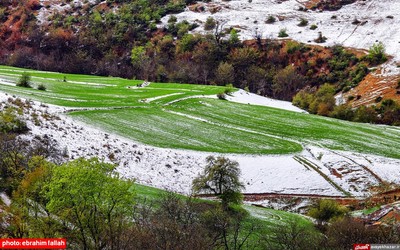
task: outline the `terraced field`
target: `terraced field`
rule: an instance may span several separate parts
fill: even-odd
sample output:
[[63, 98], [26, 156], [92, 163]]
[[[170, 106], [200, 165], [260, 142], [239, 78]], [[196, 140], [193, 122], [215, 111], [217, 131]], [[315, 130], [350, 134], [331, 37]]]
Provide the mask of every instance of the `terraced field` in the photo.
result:
[[[214, 95], [223, 91], [225, 87], [182, 84], [172, 84], [152, 83], [148, 86], [136, 87], [144, 82], [117, 78], [62, 74], [27, 70], [0, 66], [0, 90], [32, 99], [80, 110], [68, 114], [73, 117], [108, 131], [122, 135], [145, 144], [167, 148], [176, 148], [225, 153], [268, 154], [285, 154], [298, 152], [303, 149], [302, 145], [315, 145], [324, 148], [374, 154], [400, 159], [400, 130], [397, 128], [347, 122], [323, 117], [260, 106], [242, 104], [216, 99]], [[28, 71], [32, 76], [33, 88], [28, 89], [14, 86], [23, 71]], [[44, 84], [48, 91], [40, 91], [35, 88], [40, 84]]]

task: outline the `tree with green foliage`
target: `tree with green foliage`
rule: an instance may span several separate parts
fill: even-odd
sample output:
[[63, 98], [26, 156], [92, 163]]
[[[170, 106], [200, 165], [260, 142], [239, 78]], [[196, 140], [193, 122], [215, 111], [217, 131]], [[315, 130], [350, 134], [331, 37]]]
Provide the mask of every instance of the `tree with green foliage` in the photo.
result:
[[321, 199], [309, 210], [308, 215], [316, 219], [317, 219], [320, 224], [327, 222], [333, 221], [344, 216], [349, 211], [346, 207], [339, 205], [336, 201], [328, 199]]
[[15, 85], [21, 87], [31, 88], [31, 77], [29, 73], [25, 72], [24, 71], [18, 80], [17, 84]]
[[88, 160], [81, 158], [58, 167], [54, 169], [53, 176], [48, 186], [47, 197], [49, 201], [46, 206], [49, 211], [70, 225], [73, 232], [71, 237], [75, 236], [77, 241], [81, 249], [101, 249], [108, 245], [113, 249], [118, 249], [121, 242], [120, 236], [122, 231], [130, 225], [131, 221], [127, 218], [131, 215], [134, 195], [133, 184], [131, 181], [124, 181], [119, 179], [117, 173], [113, 171], [115, 166], [111, 164], [104, 163], [95, 158]]
[[295, 93], [304, 86], [305, 82], [303, 76], [297, 73], [296, 69], [291, 65], [290, 65], [277, 72], [273, 79], [272, 89], [274, 97], [281, 99], [290, 101]]
[[272, 227], [271, 232], [266, 241], [265, 249], [286, 249], [290, 250], [305, 249], [320, 249], [320, 244], [322, 240], [321, 234], [313, 227], [308, 226], [303, 224], [299, 218], [290, 218], [287, 222], [285, 226], [280, 225], [276, 225]]
[[327, 84], [323, 84], [325, 85], [320, 86], [318, 90], [315, 94], [314, 96], [314, 100], [310, 103], [310, 105], [309, 109], [311, 113], [327, 116], [333, 109], [335, 105], [335, 99], [334, 97], [335, 93], [335, 89], [333, 85]]
[[354, 218], [350, 216], [346, 216], [328, 225], [325, 235], [327, 240], [327, 245], [326, 249], [352, 249], [354, 242], [367, 242], [370, 244], [390, 244], [396, 242], [396, 243], [400, 242], [400, 228], [397, 226], [390, 226], [385, 223], [378, 225], [370, 226], [366, 226], [364, 222], [358, 219]]
[[220, 207], [215, 208], [205, 211], [202, 216], [203, 224], [207, 227], [209, 234], [213, 236], [214, 241], [216, 245], [215, 249], [237, 250], [244, 249], [257, 249], [261, 244], [262, 238], [261, 234], [265, 233], [265, 226], [256, 219], [251, 217], [248, 211], [240, 206], [230, 206], [227, 210]]
[[51, 174], [54, 164], [51, 163], [45, 160], [43, 156], [33, 156], [24, 171], [22, 180], [18, 180], [19, 184], [18, 189], [12, 193], [11, 199], [12, 201], [11, 205], [6, 207], [6, 210], [9, 215], [5, 219], [10, 226], [4, 228], [4, 230], [9, 237], [45, 238], [63, 237], [60, 233], [64, 231], [62, 224], [43, 207], [47, 201], [45, 196], [46, 190], [46, 186], [49, 182], [51, 178]]
[[236, 46], [241, 43], [240, 42], [240, 41], [238, 33], [236, 29], [232, 28], [230, 32], [229, 40], [228, 41], [231, 47], [232, 46]]
[[21, 111], [11, 107], [7, 107], [9, 108], [6, 108], [0, 112], [0, 134], [3, 133], [5, 134], [10, 133], [21, 133], [25, 132], [29, 130], [25, 122], [19, 117], [18, 112], [20, 112]]
[[151, 71], [155, 66], [150, 57], [146, 52], [146, 47], [144, 46], [137, 46], [132, 49], [131, 54], [131, 62], [133, 66], [137, 76], [139, 76], [139, 78], [144, 80], [148, 80]]
[[367, 61], [371, 63], [373, 65], [377, 65], [382, 63], [386, 61], [387, 59], [386, 55], [385, 54], [385, 47], [382, 42], [380, 42], [372, 45], [369, 49], [369, 53], [366, 57]]
[[240, 182], [239, 178], [241, 173], [238, 162], [234, 161], [224, 157], [217, 157], [209, 156], [206, 160], [207, 164], [206, 165], [203, 173], [193, 180], [193, 190], [196, 194], [202, 191], [211, 192], [218, 196], [222, 201], [223, 207], [227, 208], [229, 204], [240, 204], [242, 200], [241, 190], [244, 189], [244, 184]]
[[230, 64], [226, 62], [221, 62], [218, 66], [218, 67], [216, 71], [215, 82], [219, 85], [225, 85], [223, 84], [233, 83], [235, 74], [234, 69], [234, 67]]

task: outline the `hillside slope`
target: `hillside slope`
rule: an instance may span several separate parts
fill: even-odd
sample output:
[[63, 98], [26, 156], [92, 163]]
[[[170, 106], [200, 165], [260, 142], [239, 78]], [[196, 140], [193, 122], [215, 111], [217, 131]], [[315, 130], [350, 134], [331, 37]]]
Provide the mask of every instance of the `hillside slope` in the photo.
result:
[[[31, 71], [33, 75], [32, 88], [15, 87], [15, 83], [23, 70], [2, 66], [0, 90], [49, 103], [63, 105], [64, 107], [33, 103], [32, 108], [26, 111], [31, 131], [26, 136], [30, 138], [36, 136], [48, 136], [57, 143], [71, 159], [96, 156], [117, 164], [119, 172], [128, 178], [134, 178], [140, 183], [190, 194], [191, 180], [201, 171], [208, 155], [223, 155], [239, 162], [243, 173], [242, 179], [246, 186], [246, 193], [312, 194], [342, 196], [364, 196], [370, 193], [370, 187], [388, 182], [398, 183], [400, 164], [398, 150], [400, 130], [396, 127], [380, 126], [347, 122], [296, 112], [261, 106], [271, 104], [271, 100], [248, 93], [234, 94], [229, 100], [243, 102], [243, 95], [247, 95], [245, 105], [217, 99], [215, 95], [222, 87], [179, 84], [151, 84], [144, 87], [136, 87], [137, 81], [112, 78]], [[15, 102], [10, 96], [2, 95], [3, 108]], [[294, 108], [289, 103], [273, 102], [274, 107]], [[35, 88], [41, 83], [45, 83], [48, 91], [40, 91]], [[64, 75], [68, 81], [63, 82]]]
[[[315, 39], [321, 34], [328, 39], [322, 45], [331, 46], [338, 44], [348, 47], [368, 50], [374, 43], [381, 42], [385, 45], [386, 51], [392, 58], [369, 78], [364, 81], [350, 94], [354, 96], [360, 95], [359, 101], [354, 105], [365, 104], [374, 104], [371, 100], [379, 96], [400, 101], [400, 94], [396, 92], [397, 83], [400, 79], [400, 29], [397, 29], [400, 25], [400, 2], [388, 0], [378, 1], [374, 0], [360, 1], [333, 1], [336, 2], [356, 2], [342, 6], [338, 10], [330, 11], [318, 9], [314, 10], [308, 10], [318, 2], [327, 2], [332, 3], [332, 1], [324, 1], [290, 0], [286, 1], [264, 0], [242, 1], [237, 0], [227, 1], [216, 0], [209, 3], [200, 3], [195, 7], [188, 7], [185, 12], [176, 15], [179, 20], [187, 20], [200, 24], [193, 32], [210, 32], [203, 29], [207, 18], [211, 17], [223, 24], [223, 28], [233, 27], [239, 31], [240, 38], [244, 40], [260, 37], [265, 38], [279, 39], [278, 35], [281, 30], [285, 29], [290, 38], [307, 44], [316, 44]], [[376, 94], [382, 87], [390, 89], [389, 93], [383, 92]], [[162, 20], [165, 26], [170, 17], [166, 16]], [[372, 77], [375, 86], [368, 85]], [[306, 20], [307, 24], [299, 25], [302, 20]], [[269, 22], [268, 17], [273, 17], [275, 21]], [[311, 29], [312, 24], [316, 27]], [[374, 98], [370, 97], [371, 92]]]

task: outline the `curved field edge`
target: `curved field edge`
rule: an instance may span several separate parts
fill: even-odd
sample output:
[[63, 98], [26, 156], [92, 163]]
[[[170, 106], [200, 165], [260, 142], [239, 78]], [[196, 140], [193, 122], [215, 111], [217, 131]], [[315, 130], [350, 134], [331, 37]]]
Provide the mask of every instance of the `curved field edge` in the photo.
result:
[[265, 107], [250, 105], [246, 105], [216, 100], [187, 99], [168, 106], [170, 110], [220, 124], [228, 123], [236, 127], [242, 127], [252, 131], [303, 144], [310, 144], [334, 150], [339, 150], [373, 154], [394, 158], [400, 158], [400, 153], [398, 149], [400, 146], [400, 130], [394, 127], [350, 122], [314, 115], [300, 113]]
[[400, 131], [389, 127], [349, 122], [318, 116], [293, 112], [265, 107], [233, 103], [225, 101], [210, 99], [191, 98], [183, 100], [162, 108], [154, 107], [143, 109], [129, 109], [70, 112], [71, 116], [85, 122], [143, 143], [166, 148], [178, 148], [221, 153], [270, 154], [287, 154], [302, 151], [302, 144], [314, 145], [334, 150], [339, 150], [380, 155], [393, 158], [400, 158], [400, 153], [397, 149], [400, 145]]
[[146, 144], [164, 148], [177, 148], [201, 151], [222, 153], [283, 154], [298, 152], [302, 150], [301, 145], [282, 139], [256, 133], [229, 128], [223, 125], [211, 124], [206, 122], [175, 114], [166, 112], [158, 108], [150, 108], [146, 109], [99, 110], [93, 111], [82, 111], [70, 113], [71, 116], [82, 121], [96, 126], [106, 131], [112, 132]]
[[[225, 87], [185, 84], [174, 84], [152, 83], [148, 86], [137, 88], [144, 81], [139, 81], [117, 78], [66, 74], [36, 71], [10, 67], [0, 66], [0, 90], [32, 99], [66, 107], [88, 108], [90, 110], [71, 113], [71, 116], [110, 132], [150, 145], [166, 148], [176, 148], [221, 153], [260, 154], [288, 154], [302, 151], [302, 145], [313, 145], [325, 148], [378, 155], [394, 158], [400, 158], [400, 129], [393, 127], [355, 123], [261, 106], [241, 104], [215, 99], [205, 98], [224, 91]], [[32, 76], [32, 88], [15, 87], [15, 84], [23, 72], [29, 72]], [[45, 84], [48, 91], [40, 91], [34, 88], [40, 84]]]
[[[43, 102], [66, 107], [85, 108], [137, 107], [144, 107], [161, 105], [172, 101], [178, 99], [194, 96], [205, 96], [214, 95], [224, 91], [225, 87], [219, 86], [211, 86], [188, 84], [160, 83], [152, 83], [148, 86], [144, 87], [137, 87], [144, 81], [136, 80], [124, 79], [116, 77], [106, 77], [82, 75], [37, 71], [5, 66], [0, 66], [0, 90], [8, 93]], [[23, 72], [29, 73], [31, 77], [31, 84], [32, 88], [24, 88], [15, 86]], [[45, 85], [46, 91], [37, 90], [38, 85]]]

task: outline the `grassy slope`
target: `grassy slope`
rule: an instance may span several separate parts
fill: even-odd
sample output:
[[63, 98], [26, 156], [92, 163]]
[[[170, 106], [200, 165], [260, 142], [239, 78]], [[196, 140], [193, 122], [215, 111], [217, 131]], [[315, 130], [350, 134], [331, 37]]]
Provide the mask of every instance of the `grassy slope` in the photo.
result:
[[[127, 88], [143, 82], [124, 79], [42, 72], [0, 66], [0, 90], [45, 102], [69, 107], [94, 108], [108, 109], [73, 112], [71, 115], [86, 122], [144, 143], [167, 148], [179, 148], [226, 153], [283, 154], [298, 152], [302, 150], [301, 144], [312, 144], [336, 150], [344, 150], [381, 155], [389, 157], [400, 158], [400, 130], [392, 127], [353, 123], [317, 116], [258, 106], [233, 103], [215, 99], [201, 98], [181, 99], [185, 97], [196, 97], [204, 95], [214, 95], [224, 90], [224, 87], [181, 84], [166, 84], [154, 83], [144, 88]], [[12, 86], [24, 70], [31, 74], [34, 87], [41, 83], [46, 85], [48, 91], [40, 91]], [[68, 82], [62, 82], [65, 75]], [[9, 84], [1, 84], [5, 79]], [[155, 100], [150, 99], [155, 97], [162, 97]]]

